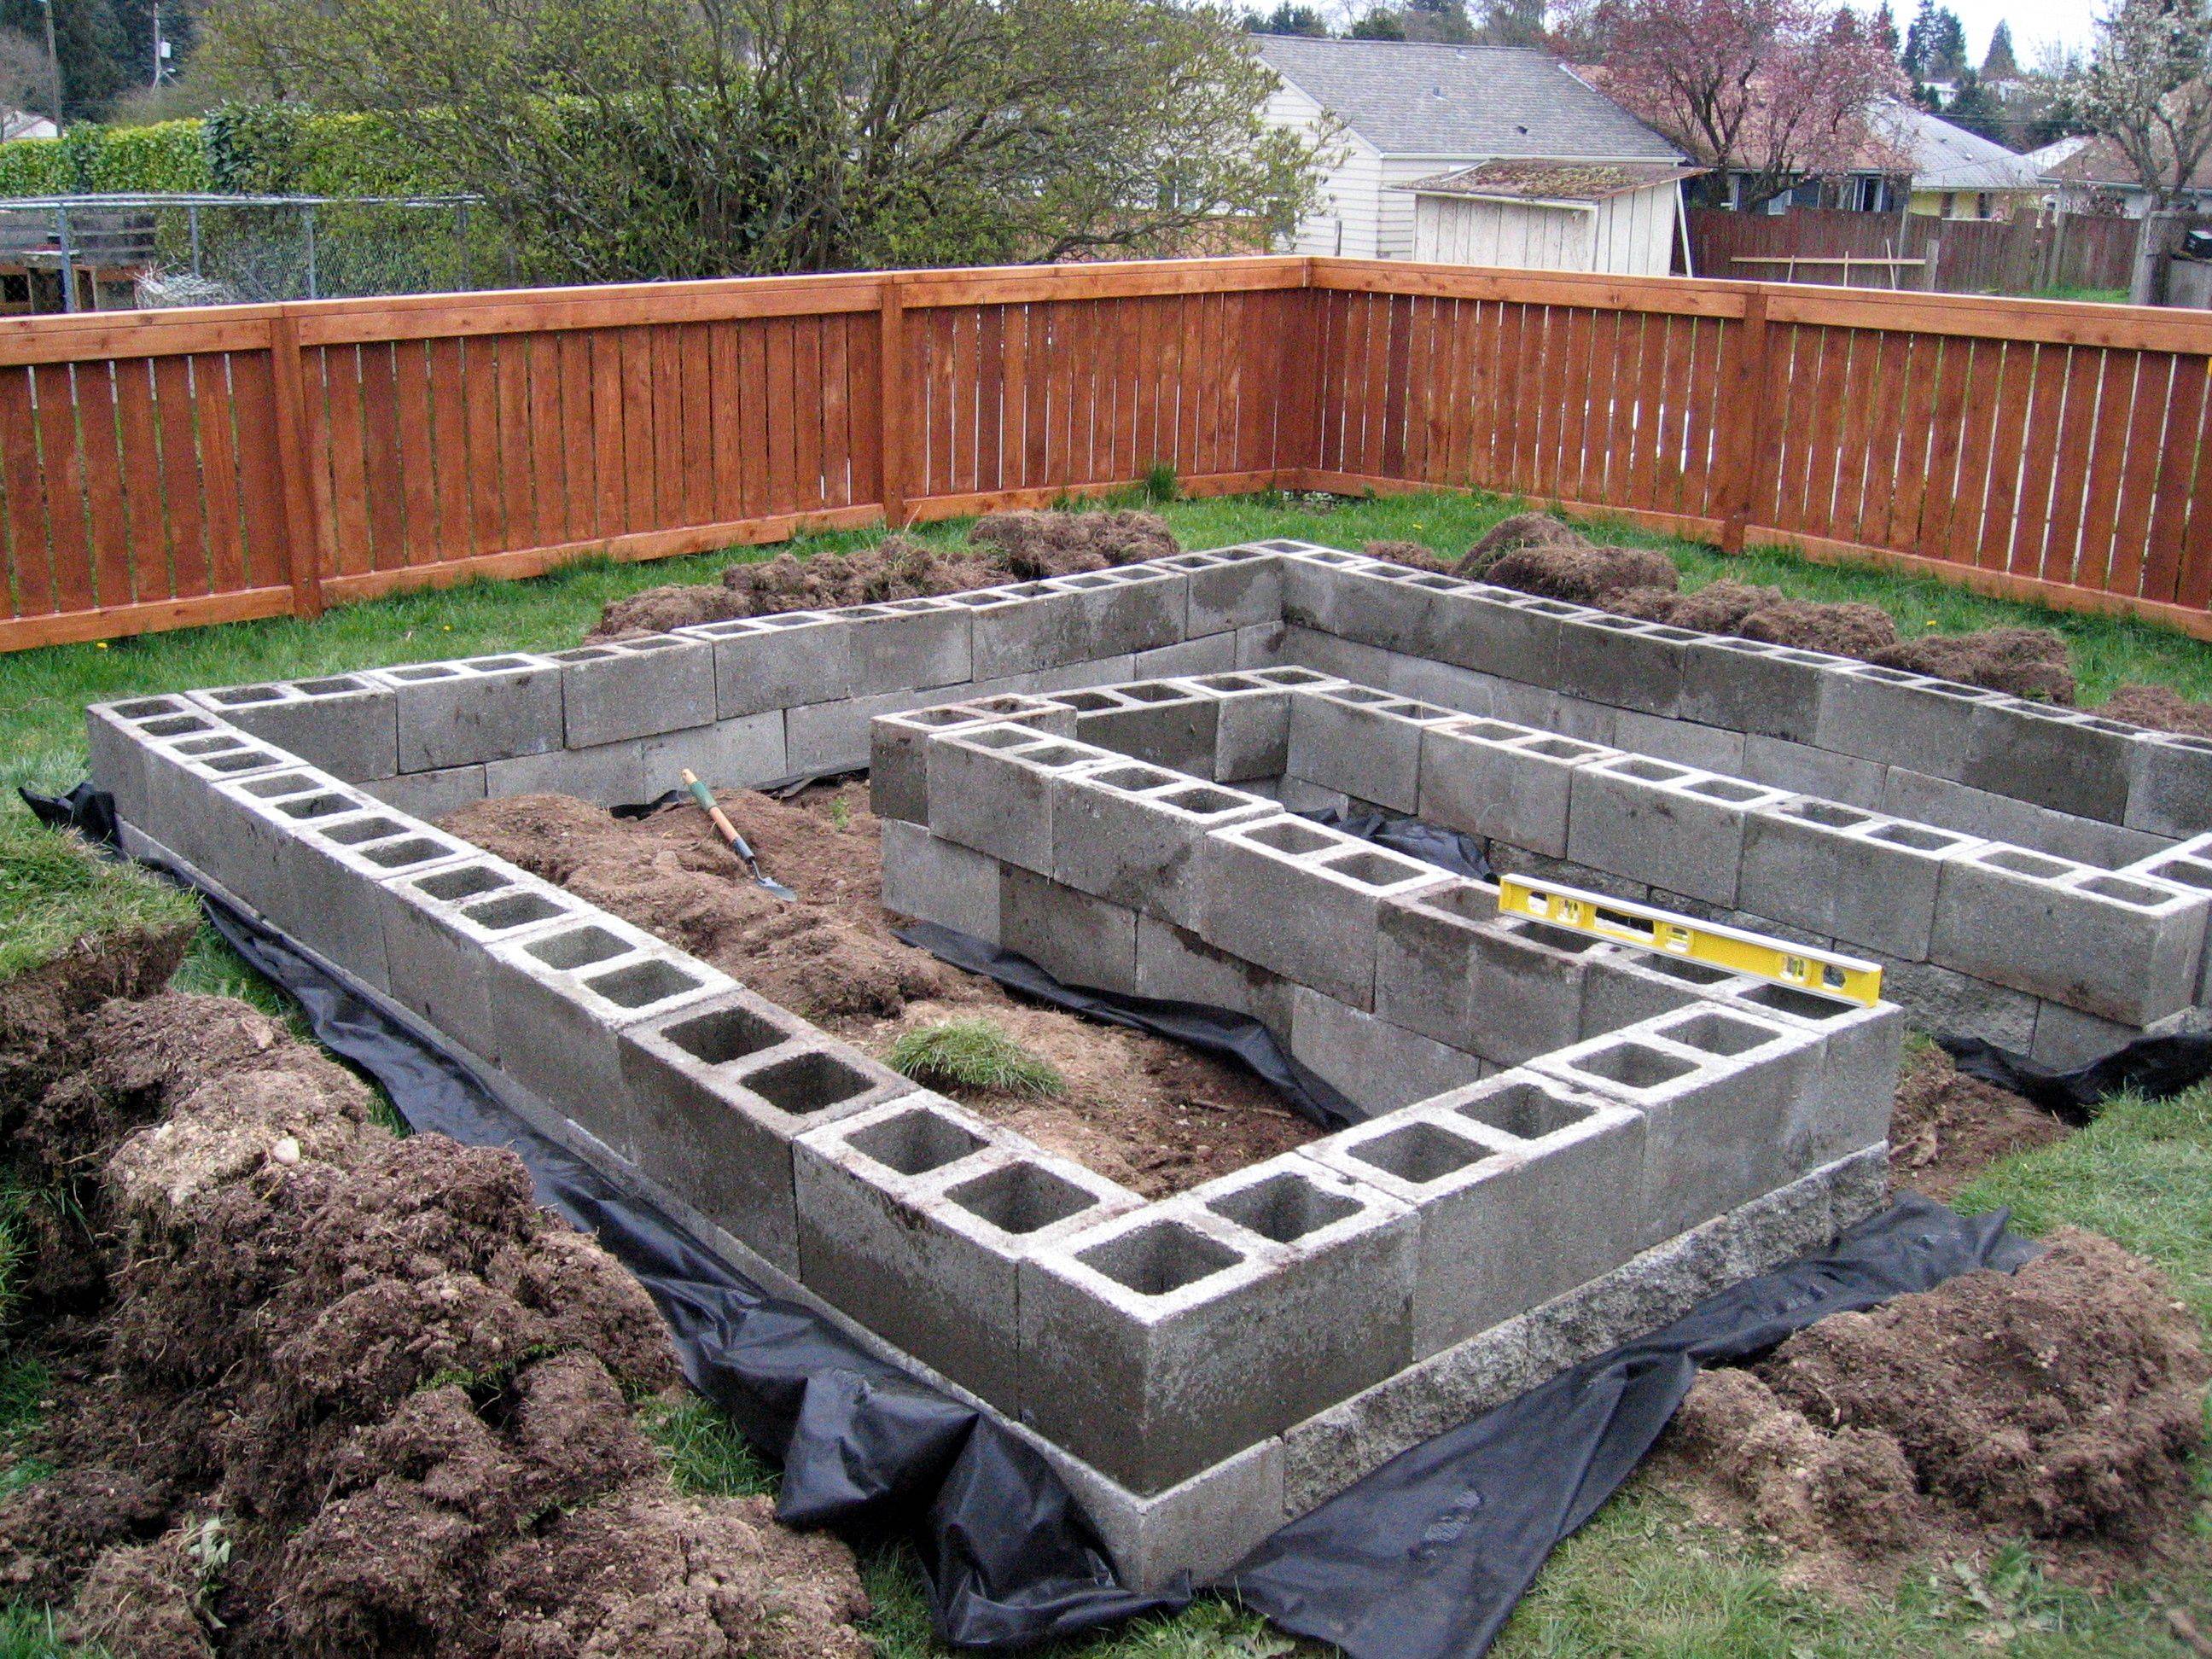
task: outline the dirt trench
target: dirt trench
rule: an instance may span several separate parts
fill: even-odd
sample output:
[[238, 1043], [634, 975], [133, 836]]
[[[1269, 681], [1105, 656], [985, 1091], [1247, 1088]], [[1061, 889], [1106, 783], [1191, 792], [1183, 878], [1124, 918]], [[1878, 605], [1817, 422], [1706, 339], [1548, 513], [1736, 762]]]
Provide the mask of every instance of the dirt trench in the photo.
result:
[[717, 797], [769, 872], [795, 889], [799, 900], [786, 903], [750, 883], [701, 812], [687, 803], [629, 822], [571, 797], [532, 794], [471, 805], [441, 820], [441, 826], [727, 972], [744, 986], [881, 1059], [902, 1034], [949, 1019], [985, 1016], [1063, 1075], [1065, 1092], [1049, 1097], [939, 1085], [969, 1108], [1150, 1198], [1162, 1197], [1284, 1152], [1321, 1135], [1253, 1075], [1171, 1042], [1024, 1002], [898, 939], [881, 902], [880, 833], [863, 783], [849, 783], [783, 803], [751, 791], [721, 791]]
[[779, 1528], [762, 1500], [679, 1496], [640, 1415], [681, 1388], [665, 1327], [638, 1285], [591, 1240], [538, 1207], [519, 1159], [431, 1134], [397, 1138], [373, 1121], [367, 1085], [255, 1010], [230, 1000], [155, 990], [174, 950], [157, 941], [112, 942], [101, 981], [153, 992], [137, 1000], [73, 994], [70, 1031], [19, 1060], [0, 1123], [16, 1179], [65, 1178], [28, 1202], [58, 1218], [33, 1247], [10, 1348], [43, 1365], [49, 1409], [9, 1449], [54, 1468], [0, 1498], [0, 1595], [59, 1606], [67, 1635], [143, 1659], [420, 1653], [447, 1659], [580, 1659], [586, 1654], [863, 1659], [867, 1601], [844, 1546]]

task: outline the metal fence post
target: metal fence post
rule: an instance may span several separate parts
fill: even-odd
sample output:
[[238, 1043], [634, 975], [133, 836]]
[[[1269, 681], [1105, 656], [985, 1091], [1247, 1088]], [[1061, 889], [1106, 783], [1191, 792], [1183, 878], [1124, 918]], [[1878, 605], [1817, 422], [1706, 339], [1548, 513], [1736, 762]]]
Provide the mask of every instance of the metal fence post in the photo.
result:
[[75, 271], [67, 206], [57, 204], [56, 215], [60, 276], [63, 292], [64, 310], [67, 313], [76, 313], [79, 308], [75, 283]]

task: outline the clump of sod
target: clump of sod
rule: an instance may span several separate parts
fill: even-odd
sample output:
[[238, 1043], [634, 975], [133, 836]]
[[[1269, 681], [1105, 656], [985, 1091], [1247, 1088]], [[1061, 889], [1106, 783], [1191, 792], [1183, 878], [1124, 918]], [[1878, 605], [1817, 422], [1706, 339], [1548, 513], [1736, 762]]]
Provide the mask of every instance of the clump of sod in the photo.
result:
[[1065, 1080], [1052, 1064], [1029, 1051], [999, 1025], [988, 1018], [972, 1018], [939, 1022], [901, 1034], [885, 1056], [888, 1066], [922, 1085], [1044, 1097], [1064, 1092]]

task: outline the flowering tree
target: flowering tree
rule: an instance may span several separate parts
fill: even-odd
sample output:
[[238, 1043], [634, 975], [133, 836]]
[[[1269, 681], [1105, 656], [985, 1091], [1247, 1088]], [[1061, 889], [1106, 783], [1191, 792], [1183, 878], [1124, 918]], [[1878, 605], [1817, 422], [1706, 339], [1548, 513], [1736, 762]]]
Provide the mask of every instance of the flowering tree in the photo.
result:
[[2212, 149], [2212, 9], [2203, 0], [2120, 0], [2099, 22], [2093, 58], [2065, 86], [2067, 99], [2085, 125], [2114, 141], [2160, 206], [2172, 205]]
[[1589, 0], [1579, 31], [1599, 52], [1598, 67], [1608, 94], [1715, 173], [1711, 185], [1721, 189], [1730, 173], [1742, 176], [1743, 205], [1761, 204], [1806, 177], [1831, 175], [1863, 167], [1901, 171], [1909, 164], [1884, 131], [1879, 117], [1883, 103], [1908, 91], [1897, 64], [1869, 25], [1848, 6], [1816, 0]]

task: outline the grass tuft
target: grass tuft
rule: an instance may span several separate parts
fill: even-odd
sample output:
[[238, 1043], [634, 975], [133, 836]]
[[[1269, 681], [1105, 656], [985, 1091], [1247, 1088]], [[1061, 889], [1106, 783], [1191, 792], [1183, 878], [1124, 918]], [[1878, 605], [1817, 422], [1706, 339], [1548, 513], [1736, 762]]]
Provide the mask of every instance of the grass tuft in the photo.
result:
[[47, 829], [26, 814], [0, 813], [0, 981], [50, 961], [86, 936], [148, 932], [192, 922], [199, 914], [196, 899], [133, 866], [101, 859], [74, 832]]
[[1002, 1093], [1050, 1097], [1065, 1092], [1065, 1079], [1049, 1062], [1030, 1053], [1002, 1028], [987, 1018], [971, 1018], [932, 1024], [902, 1034], [893, 1044], [884, 1060], [890, 1067], [920, 1084], [939, 1087], [960, 1087]]
[[641, 1425], [664, 1452], [673, 1482], [680, 1492], [691, 1496], [746, 1497], [773, 1493], [777, 1477], [773, 1467], [750, 1446], [725, 1413], [707, 1399], [688, 1393], [678, 1401], [650, 1402], [641, 1413]]

